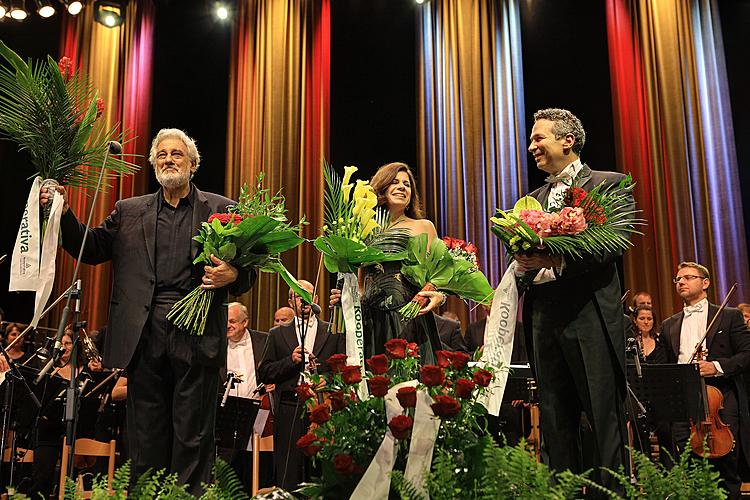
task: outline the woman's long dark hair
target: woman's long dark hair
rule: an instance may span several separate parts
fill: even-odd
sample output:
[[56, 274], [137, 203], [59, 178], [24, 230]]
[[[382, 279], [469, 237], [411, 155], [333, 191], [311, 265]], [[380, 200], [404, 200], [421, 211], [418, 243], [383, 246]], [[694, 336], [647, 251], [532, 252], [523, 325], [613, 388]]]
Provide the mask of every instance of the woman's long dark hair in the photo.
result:
[[370, 185], [378, 197], [378, 206], [386, 205], [387, 201], [386, 194], [389, 187], [399, 172], [406, 172], [409, 178], [411, 185], [411, 197], [410, 202], [405, 211], [405, 215], [414, 219], [425, 219], [424, 214], [422, 210], [421, 201], [411, 169], [407, 164], [400, 162], [394, 162], [381, 166], [371, 179]]

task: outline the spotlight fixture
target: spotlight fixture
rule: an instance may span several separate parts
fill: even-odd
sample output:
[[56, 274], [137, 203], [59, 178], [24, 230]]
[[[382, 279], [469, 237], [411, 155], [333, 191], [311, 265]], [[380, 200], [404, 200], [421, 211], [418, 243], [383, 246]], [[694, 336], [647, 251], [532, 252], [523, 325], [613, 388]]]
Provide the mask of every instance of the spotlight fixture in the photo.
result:
[[9, 12], [11, 17], [16, 20], [21, 21], [28, 17], [28, 12], [25, 8], [25, 0], [11, 0]]
[[424, 0], [416, 0], [416, 3], [420, 5], [424, 3], [426, 1]]
[[53, 5], [51, 0], [36, 0], [37, 12], [40, 16], [44, 18], [48, 18], [55, 14], [56, 11]]
[[96, 21], [110, 28], [122, 25], [124, 21], [124, 10], [122, 2], [113, 0], [98, 0], [94, 2], [94, 16]]
[[219, 20], [224, 21], [228, 19], [230, 13], [229, 8], [226, 3], [222, 2], [215, 2], [214, 12], [216, 16]]
[[0, 18], [1, 18], [5, 17], [8, 11], [7, 8], [6, 3], [2, 0], [0, 0]]
[[69, 14], [73, 15], [77, 15], [83, 10], [84, 2], [80, 0], [64, 0], [64, 3]]

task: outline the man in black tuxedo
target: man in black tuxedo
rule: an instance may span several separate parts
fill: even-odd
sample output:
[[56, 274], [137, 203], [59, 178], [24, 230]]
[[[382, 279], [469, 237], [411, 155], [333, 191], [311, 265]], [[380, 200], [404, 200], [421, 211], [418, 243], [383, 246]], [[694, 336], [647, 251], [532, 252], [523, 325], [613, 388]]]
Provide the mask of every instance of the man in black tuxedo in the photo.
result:
[[434, 314], [438, 330], [438, 334], [444, 349], [450, 351], [468, 352], [462, 335], [460, 322], [454, 320], [437, 314]]
[[[743, 376], [750, 365], [750, 331], [744, 322], [741, 311], [727, 306], [709, 331], [703, 344], [708, 353], [704, 360], [698, 362], [701, 376], [705, 378], [706, 383], [721, 390], [724, 397], [723, 409], [719, 412], [722, 420], [729, 425], [735, 439], [735, 447], [728, 455], [712, 461], [721, 475], [724, 487], [728, 490], [730, 498], [739, 498], [741, 482], [739, 474], [739, 461], [743, 459], [750, 463], [750, 417], [748, 411], [748, 401]], [[710, 273], [706, 267], [695, 262], [681, 262], [674, 280], [677, 292], [684, 302], [684, 309], [663, 321], [661, 331], [668, 348], [668, 357], [671, 362], [688, 363], [697, 344], [718, 311], [718, 307], [708, 302], [706, 290], [710, 287]], [[673, 427], [675, 441], [682, 450], [691, 434], [687, 423], [675, 423]]]
[[[235, 382], [227, 394], [231, 396], [250, 399], [261, 399], [261, 394], [272, 390], [272, 386], [266, 387], [263, 392], [258, 390], [257, 370], [262, 358], [268, 336], [266, 332], [248, 329], [249, 317], [246, 306], [238, 302], [233, 302], [228, 305], [228, 315], [227, 334], [228, 344], [226, 369], [221, 370], [221, 377], [226, 387], [228, 372], [240, 377], [240, 382]], [[218, 456], [231, 465], [240, 479], [247, 492], [251, 492], [252, 482], [252, 440], [244, 443], [239, 443], [237, 449], [219, 447]], [[271, 486], [272, 457], [265, 457], [266, 453], [261, 453], [260, 472], [260, 483], [261, 487]], [[240, 422], [237, 424], [253, 428], [254, 421]]]
[[[595, 468], [592, 479], [611, 488], [618, 483], [597, 468], [603, 466], [616, 470], [626, 462], [626, 438], [623, 406], [625, 395], [625, 355], [620, 283], [616, 263], [621, 253], [585, 254], [579, 258], [566, 258], [540, 249], [531, 253], [514, 255], [519, 271], [530, 285], [526, 291], [523, 315], [525, 330], [531, 334], [534, 367], [539, 389], [541, 426], [551, 467], [557, 470], [569, 469], [582, 473], [583, 455], [579, 430], [581, 412], [585, 412], [593, 432], [593, 447], [584, 454]], [[565, 190], [573, 184], [587, 191], [599, 185], [606, 187], [616, 186], [625, 176], [619, 173], [594, 171], [580, 161], [580, 154], [585, 142], [585, 133], [580, 120], [567, 110], [546, 108], [535, 113], [529, 148], [538, 168], [549, 174], [546, 184], [530, 194], [547, 207], [562, 207]], [[635, 205], [630, 195], [631, 210]]]
[[[178, 473], [180, 483], [189, 483], [191, 493], [201, 493], [201, 483], [210, 481], [215, 452], [214, 427], [220, 368], [226, 363], [227, 293], [238, 295], [248, 290], [255, 277], [255, 272], [243, 272], [214, 257], [212, 266], [191, 264], [201, 248], [192, 238], [212, 213], [225, 211], [234, 201], [219, 195], [201, 191], [190, 182], [200, 163], [200, 156], [193, 140], [179, 129], [161, 129], [152, 142], [149, 159], [161, 188], [155, 193], [118, 201], [113, 211], [100, 226], [89, 230], [82, 261], [93, 265], [112, 260], [113, 277], [108, 329], [104, 351], [104, 367], [128, 369], [127, 417], [129, 446], [135, 477], [150, 469]], [[180, 330], [165, 319], [173, 304], [199, 285], [215, 292], [203, 336], [198, 337]], [[77, 256], [86, 229], [68, 208], [66, 190], [59, 186], [57, 190], [65, 199], [61, 224], [62, 245], [69, 254]], [[50, 195], [44, 188], [40, 197], [41, 204], [49, 203]]]
[[[329, 323], [317, 319], [309, 304], [305, 304], [299, 296], [290, 290], [289, 306], [295, 311], [294, 320], [274, 327], [269, 333], [264, 356], [258, 371], [260, 380], [267, 384], [275, 384], [278, 396], [275, 400], [276, 408], [274, 426], [274, 456], [276, 485], [289, 491], [296, 489], [300, 483], [306, 480], [306, 463], [304, 455], [296, 446], [296, 441], [307, 432], [307, 419], [301, 418], [305, 413], [305, 406], [293, 391], [304, 379], [304, 373], [310, 369], [310, 359], [317, 361], [317, 370], [321, 375], [331, 371], [325, 361], [334, 354], [346, 354], [345, 335], [328, 333]], [[301, 286], [312, 294], [314, 290], [313, 284], [300, 279]], [[317, 309], [317, 295], [312, 299]]]

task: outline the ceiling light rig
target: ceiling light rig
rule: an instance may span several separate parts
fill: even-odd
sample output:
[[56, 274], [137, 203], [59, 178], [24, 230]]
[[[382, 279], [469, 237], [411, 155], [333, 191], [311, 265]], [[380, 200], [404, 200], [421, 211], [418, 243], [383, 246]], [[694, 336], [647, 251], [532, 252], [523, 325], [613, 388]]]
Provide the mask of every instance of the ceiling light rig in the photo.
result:
[[123, 24], [125, 15], [123, 2], [115, 0], [96, 0], [94, 3], [94, 19], [99, 23], [107, 27], [112, 28], [119, 26]]
[[[85, 6], [86, 0], [0, 0], [0, 19], [5, 18], [10, 18], [17, 21], [23, 21], [30, 16], [31, 11], [27, 9], [27, 4], [33, 4], [33, 8], [40, 17], [45, 18], [49, 18], [56, 14], [59, 8], [62, 6], [67, 13], [74, 16], [79, 14]], [[119, 4], [127, 2], [111, 2]]]

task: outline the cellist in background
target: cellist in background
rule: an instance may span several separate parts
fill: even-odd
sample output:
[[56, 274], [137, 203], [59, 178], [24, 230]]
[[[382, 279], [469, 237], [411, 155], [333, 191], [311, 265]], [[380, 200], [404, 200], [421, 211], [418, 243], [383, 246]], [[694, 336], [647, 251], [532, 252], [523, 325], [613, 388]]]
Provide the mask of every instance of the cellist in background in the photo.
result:
[[[739, 309], [727, 307], [713, 325], [705, 340], [707, 355], [703, 361], [699, 361], [700, 373], [708, 384], [720, 390], [724, 398], [723, 407], [719, 412], [722, 421], [728, 425], [734, 437], [735, 447], [723, 457], [711, 460], [720, 474], [723, 487], [727, 489], [730, 499], [739, 498], [741, 483], [739, 472], [740, 459], [750, 464], [750, 416], [748, 412], [748, 399], [742, 375], [750, 365], [750, 332]], [[677, 292], [684, 302], [684, 309], [662, 322], [661, 331], [667, 347], [670, 362], [689, 363], [696, 346], [720, 307], [707, 301], [707, 290], [710, 285], [710, 273], [706, 267], [695, 262], [681, 262], [679, 266], [674, 281]], [[680, 451], [689, 443], [690, 428], [688, 423], [674, 423], [673, 428], [674, 439]]]

